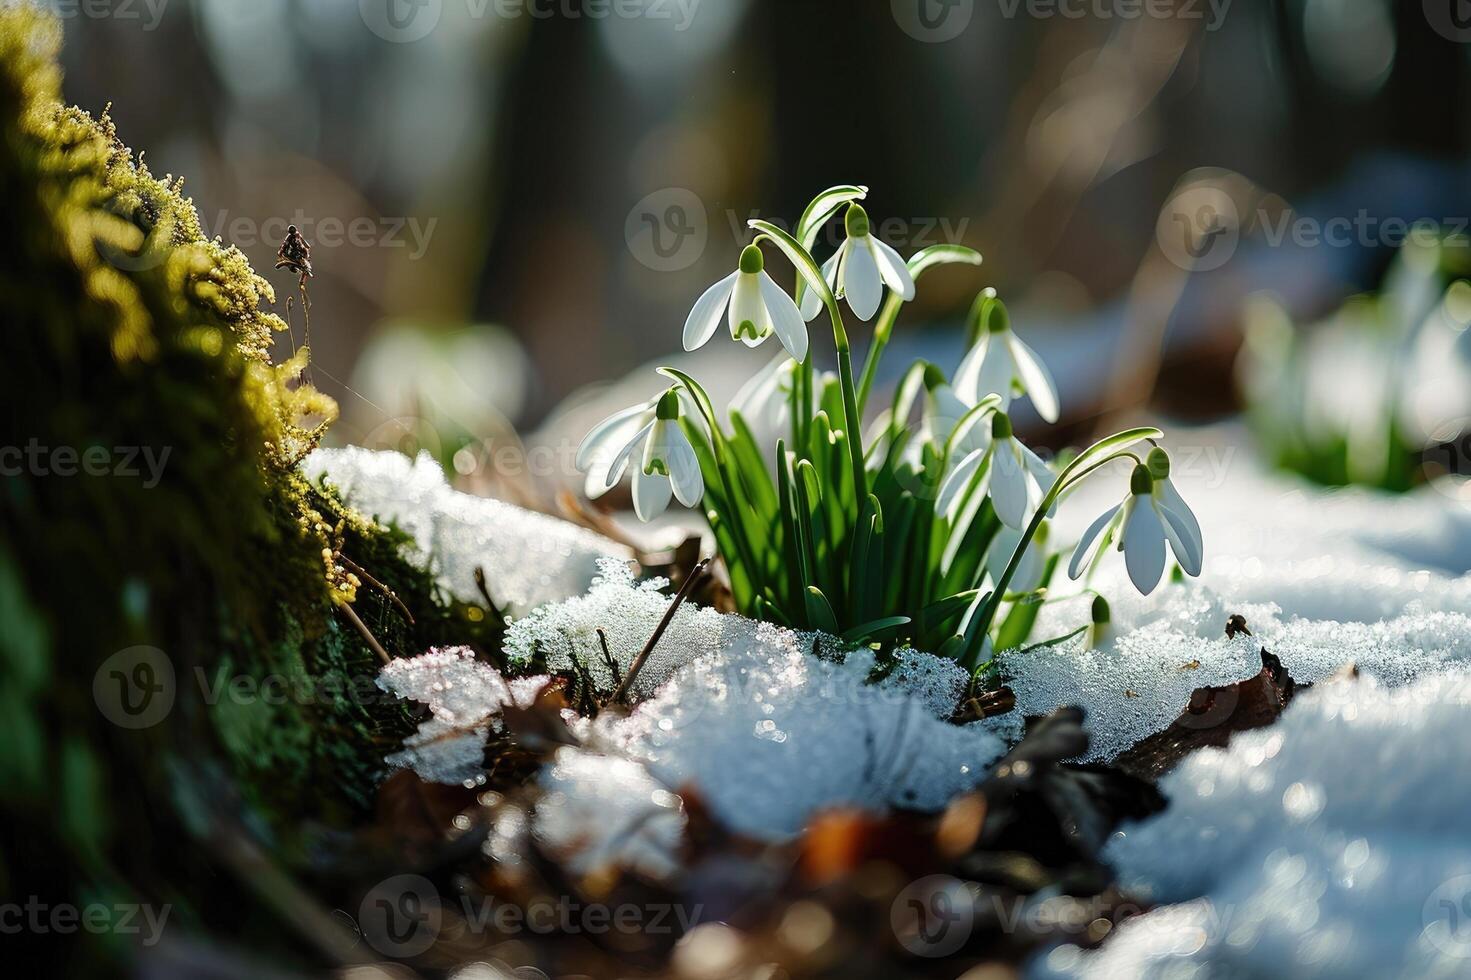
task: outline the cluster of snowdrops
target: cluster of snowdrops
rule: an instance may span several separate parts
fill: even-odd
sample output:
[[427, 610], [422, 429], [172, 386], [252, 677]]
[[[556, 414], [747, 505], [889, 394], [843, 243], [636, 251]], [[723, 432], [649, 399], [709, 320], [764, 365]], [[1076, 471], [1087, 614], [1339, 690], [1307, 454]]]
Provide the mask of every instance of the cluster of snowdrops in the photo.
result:
[[[1090, 524], [1067, 562], [1070, 579], [1088, 577], [1112, 544], [1122, 552], [1133, 585], [1148, 595], [1166, 574], [1167, 544], [1181, 572], [1198, 576], [1204, 555], [1199, 523], [1170, 481], [1170, 462], [1157, 428], [1130, 428], [1050, 465], [1016, 438], [1008, 411], [1015, 399], [1027, 397], [1043, 420], [1057, 422], [1060, 404], [1053, 377], [1032, 349], [1013, 332], [1005, 305], [990, 288], [980, 294], [969, 315], [968, 351], [952, 376], [930, 362], [915, 361], [867, 430], [863, 425], [879, 364], [901, 309], [926, 271], [946, 263], [980, 264], [980, 254], [955, 244], [929, 247], [907, 259], [872, 235], [861, 185], [830, 187], [814, 199], [791, 232], [757, 218], [736, 270], [700, 295], [684, 325], [684, 348], [705, 346], [725, 321], [732, 339], [755, 348], [774, 334], [784, 350], [744, 386], [722, 417], [696, 379], [671, 367], [659, 369], [672, 384], [652, 399], [616, 413], [591, 429], [576, 458], [589, 498], [608, 492], [632, 469], [632, 502], [640, 520], [653, 520], [674, 500], [704, 511], [726, 567], [736, 605], [746, 615], [799, 629], [820, 630], [856, 643], [905, 643], [954, 658], [980, 678], [994, 663], [994, 652], [1025, 647], [1062, 555], [1049, 547], [1050, 522], [1060, 499], [1090, 476], [1123, 459], [1133, 462], [1123, 499]], [[837, 373], [816, 370], [807, 324], [825, 311], [832, 327]], [[853, 316], [875, 323], [861, 373], [855, 371], [840, 299]], [[824, 225], [841, 212], [846, 238], [821, 267], [810, 253]], [[772, 246], [796, 268], [796, 296], [790, 296], [765, 270], [764, 243]], [[1107, 629], [1108, 602], [1095, 592], [1090, 622], [1052, 644], [1086, 631], [1092, 640]], [[779, 432], [774, 454], [758, 445], [755, 431]]]

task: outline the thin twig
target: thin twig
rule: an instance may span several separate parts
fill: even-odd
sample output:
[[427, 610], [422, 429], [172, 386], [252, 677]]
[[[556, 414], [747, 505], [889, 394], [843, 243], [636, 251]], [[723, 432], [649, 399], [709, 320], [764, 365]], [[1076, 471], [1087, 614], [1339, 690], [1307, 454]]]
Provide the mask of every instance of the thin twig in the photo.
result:
[[595, 631], [598, 638], [604, 660], [610, 671], [616, 689], [622, 682], [620, 670], [616, 661], [611, 654], [605, 631], [599, 626]]
[[667, 629], [674, 615], [693, 589], [694, 585], [702, 578], [709, 566], [709, 559], [705, 559], [696, 564], [684, 581], [651, 637], [629, 667], [628, 673], [613, 694], [612, 702], [617, 703], [623, 701], [628, 691], [661, 637]]
[[349, 604], [343, 604], [338, 607], [361, 634], [365, 641], [381, 659], [385, 665], [390, 664], [392, 659], [386, 651], [371, 633]]
[[483, 566], [476, 566], [473, 575], [477, 588], [486, 602], [488, 610], [496, 615], [500, 615], [501, 611], [489, 591], [486, 577]]
[[415, 625], [415, 620], [411, 612], [395, 592], [368, 572], [360, 565], [339, 551], [337, 557], [365, 582], [382, 592], [407, 620], [410, 625]]

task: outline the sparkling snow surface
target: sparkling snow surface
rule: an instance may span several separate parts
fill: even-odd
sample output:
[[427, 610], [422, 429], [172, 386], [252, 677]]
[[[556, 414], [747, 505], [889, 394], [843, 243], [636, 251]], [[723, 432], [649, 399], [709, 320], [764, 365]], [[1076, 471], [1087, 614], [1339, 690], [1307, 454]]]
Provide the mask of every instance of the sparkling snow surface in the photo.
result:
[[1095, 953], [1064, 945], [1037, 960], [1032, 973], [1039, 977], [1467, 977], [1471, 972], [1471, 787], [1465, 768], [1467, 731], [1471, 731], [1471, 672], [1456, 669], [1389, 690], [1371, 679], [1331, 682], [1300, 697], [1274, 727], [1238, 736], [1226, 750], [1209, 749], [1192, 755], [1161, 782], [1171, 807], [1160, 816], [1117, 834], [1107, 853], [1128, 893], [1166, 905], [1123, 924]]
[[[1278, 655], [1297, 680], [1319, 685], [1296, 699], [1279, 724], [1190, 757], [1161, 784], [1172, 806], [1152, 821], [1126, 828], [1108, 851], [1129, 891], [1166, 904], [1123, 925], [1094, 953], [1064, 945], [1032, 963], [1037, 976], [1259, 977], [1276, 976], [1471, 976], [1471, 783], [1464, 768], [1471, 710], [1471, 508], [1464, 486], [1442, 484], [1399, 497], [1358, 490], [1326, 491], [1260, 472], [1224, 431], [1189, 432], [1171, 441], [1177, 485], [1205, 528], [1206, 560], [1202, 578], [1139, 598], [1127, 583], [1119, 554], [1108, 554], [1092, 583], [1113, 605], [1112, 638], [1091, 652], [1079, 641], [1002, 658], [1021, 710], [1005, 719], [959, 728], [942, 722], [964, 679], [951, 665], [915, 652], [888, 682], [867, 686], [872, 660], [858, 653], [841, 663], [812, 637], [694, 608], [682, 608], [635, 685], [641, 703], [629, 714], [572, 723], [588, 748], [560, 754], [545, 774], [557, 807], [536, 814], [533, 832], [550, 841], [575, 837], [600, 861], [634, 816], [651, 824], [650, 839], [670, 846], [678, 819], [663, 792], [691, 788], [733, 829], [772, 840], [795, 834], [817, 809], [837, 805], [937, 807], [979, 781], [1017, 733], [1015, 717], [1073, 703], [1087, 708], [1093, 758], [1110, 758], [1173, 721], [1195, 687], [1233, 683], [1257, 673], [1262, 645]], [[617, 563], [605, 564], [600, 579], [514, 624], [507, 649], [516, 658], [544, 654], [550, 671], [568, 667], [574, 650], [602, 687], [612, 685], [594, 630], [603, 628], [621, 675], [670, 602], [652, 583], [635, 584]], [[1127, 473], [1104, 474], [1062, 504], [1052, 540], [1066, 541], [1126, 491]], [[1060, 577], [1035, 636], [1063, 635], [1085, 623], [1091, 596]], [[634, 809], [601, 822], [579, 801], [613, 801], [609, 759], [626, 759]], [[1222, 628], [1233, 613], [1244, 615], [1255, 635], [1227, 641]], [[1322, 683], [1350, 661], [1365, 675], [1357, 681]], [[443, 697], [442, 709], [475, 723], [475, 709]], [[624, 863], [659, 863], [641, 848]]]
[[493, 598], [504, 608], [518, 616], [543, 603], [582, 593], [596, 574], [596, 560], [603, 557], [631, 558], [624, 547], [574, 524], [492, 499], [451, 490], [439, 465], [425, 452], [416, 461], [396, 452], [351, 448], [316, 450], [303, 464], [307, 476], [314, 480], [325, 476], [355, 509], [386, 524], [391, 522], [413, 536], [420, 546], [419, 558], [455, 596], [465, 601], [482, 601], [473, 575], [482, 566]]

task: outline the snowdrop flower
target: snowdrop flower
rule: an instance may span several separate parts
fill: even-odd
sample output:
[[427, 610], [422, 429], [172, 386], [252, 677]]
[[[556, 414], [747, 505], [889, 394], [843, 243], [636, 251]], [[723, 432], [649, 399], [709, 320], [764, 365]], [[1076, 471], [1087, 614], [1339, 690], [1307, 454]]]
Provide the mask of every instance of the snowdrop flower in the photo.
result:
[[694, 450], [679, 423], [682, 408], [678, 390], [672, 387], [657, 398], [614, 414], [593, 428], [580, 445], [575, 464], [587, 474], [585, 492], [591, 500], [603, 495], [621, 480], [635, 454], [640, 454], [640, 463], [633, 476], [632, 491], [635, 511], [640, 520], [648, 522], [666, 511], [672, 495], [686, 506], [697, 506], [704, 494], [703, 480]]
[[[846, 238], [835, 254], [823, 264], [822, 273], [836, 296], [845, 297], [852, 311], [863, 321], [870, 320], [878, 309], [885, 284], [907, 302], [915, 296], [915, 284], [906, 264], [894, 249], [871, 235], [869, 217], [860, 205], [852, 203], [845, 214]], [[822, 310], [822, 300], [809, 288], [803, 296], [801, 312], [805, 320], [812, 320]]]
[[1202, 570], [1203, 560], [1203, 538], [1199, 522], [1170, 479], [1171, 463], [1169, 455], [1162, 447], [1153, 447], [1145, 460], [1155, 484], [1152, 493], [1157, 502], [1181, 520], [1182, 540], [1190, 554], [1189, 558], [1180, 560], [1181, 568], [1193, 576], [1198, 576]]
[[738, 270], [710, 287], [696, 302], [684, 326], [683, 341], [685, 351], [693, 351], [705, 345], [714, 334], [722, 313], [726, 313], [732, 339], [741, 341], [750, 347], [757, 347], [774, 332], [791, 357], [799, 362], [807, 358], [808, 336], [805, 322], [796, 304], [764, 270], [764, 257], [758, 245], [747, 245], [741, 253]]
[[[1040, 586], [1045, 567], [1047, 541], [1050, 534], [1050, 524], [1044, 520], [1039, 526], [1036, 534], [1024, 553], [1008, 587], [1009, 593], [1025, 593], [1034, 591]], [[1004, 525], [996, 534], [989, 547], [986, 557], [986, 567], [993, 584], [1000, 582], [1005, 570], [1022, 538], [1022, 531]]]
[[[926, 411], [921, 423], [921, 440], [930, 442], [938, 448], [943, 449], [970, 412], [972, 406], [966, 404], [956, 393], [937, 367], [931, 364], [926, 367], [924, 380], [925, 386]], [[966, 429], [959, 434], [951, 451], [952, 458], [961, 458], [976, 450], [983, 450], [989, 442], [990, 428], [976, 423], [978, 419], [972, 418], [966, 422]]]
[[1161, 579], [1166, 564], [1166, 540], [1182, 569], [1192, 575], [1200, 574], [1202, 553], [1198, 531], [1192, 531], [1193, 514], [1189, 521], [1164, 503], [1161, 496], [1156, 494], [1156, 482], [1148, 465], [1140, 464], [1134, 467], [1127, 499], [1107, 511], [1087, 528], [1075, 551], [1069, 566], [1069, 577], [1078, 579], [1103, 543], [1121, 529], [1118, 547], [1125, 555], [1126, 567], [1131, 581], [1143, 595], [1151, 594]]
[[1023, 530], [1030, 514], [1034, 513], [1055, 478], [1047, 465], [1032, 451], [1015, 438], [1009, 417], [999, 410], [992, 416], [991, 439], [988, 447], [970, 452], [946, 478], [938, 494], [937, 509], [952, 519], [961, 509], [967, 488], [980, 472], [975, 494], [989, 493], [997, 516], [1004, 525], [1015, 530]]
[[729, 409], [732, 414], [739, 413], [743, 420], [757, 433], [782, 432], [790, 421], [790, 401], [797, 362], [785, 355], [778, 355], [764, 368], [745, 383], [730, 403]]
[[1059, 404], [1056, 386], [1051, 374], [1033, 350], [1012, 332], [1006, 307], [996, 296], [993, 289], [987, 289], [980, 300], [979, 317], [981, 328], [976, 344], [961, 363], [955, 378], [955, 390], [972, 405], [992, 392], [1002, 398], [1002, 410], [1007, 410], [1014, 395], [1025, 393], [1030, 397], [1040, 416], [1049, 423], [1055, 423], [1059, 416]]

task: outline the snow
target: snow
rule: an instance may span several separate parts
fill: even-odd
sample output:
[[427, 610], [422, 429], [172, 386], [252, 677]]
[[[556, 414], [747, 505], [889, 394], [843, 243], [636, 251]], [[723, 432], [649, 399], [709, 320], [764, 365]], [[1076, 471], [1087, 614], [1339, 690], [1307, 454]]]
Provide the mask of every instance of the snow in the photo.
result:
[[[1087, 650], [1081, 637], [1054, 647], [1002, 655], [1003, 670], [1023, 713], [1035, 716], [1069, 703], [1086, 708], [1091, 760], [1108, 760], [1141, 739], [1163, 729], [1179, 714], [1194, 688], [1234, 683], [1258, 672], [1262, 645], [1280, 658], [1296, 681], [1324, 681], [1350, 660], [1388, 684], [1400, 684], [1471, 657], [1471, 499], [1454, 483], [1438, 483], [1401, 496], [1359, 489], [1324, 490], [1264, 472], [1235, 447], [1235, 429], [1187, 431], [1167, 444], [1175, 458], [1172, 479], [1200, 519], [1207, 548], [1203, 576], [1141, 598], [1128, 583], [1119, 554], [1108, 554], [1091, 586], [1106, 595], [1112, 608], [1112, 637], [1096, 650]], [[1062, 505], [1054, 540], [1074, 541], [1087, 521], [1117, 500], [1128, 474], [1103, 472]], [[1059, 574], [1036, 627], [1037, 638], [1065, 635], [1088, 622], [1091, 595]], [[1226, 640], [1223, 629], [1230, 614], [1243, 614], [1254, 636]]]
[[460, 601], [484, 602], [475, 581], [475, 568], [483, 568], [492, 598], [507, 611], [520, 615], [540, 604], [584, 592], [596, 573], [596, 561], [603, 557], [632, 558], [627, 548], [574, 524], [496, 500], [455, 491], [449, 486], [439, 465], [425, 452], [415, 460], [393, 451], [378, 452], [357, 448], [315, 450], [304, 463], [304, 471], [311, 480], [326, 478], [356, 510], [383, 523], [397, 525], [418, 543], [417, 561], [435, 573], [443, 586]]
[[1064, 945], [1037, 961], [1035, 977], [1291, 976], [1296, 977], [1464, 977], [1471, 970], [1471, 840], [1466, 833], [1471, 783], [1463, 777], [1467, 732], [1471, 730], [1471, 672], [1460, 668], [1431, 676], [1391, 689], [1370, 678], [1333, 682], [1300, 696], [1274, 727], [1237, 736], [1226, 750], [1207, 749], [1189, 757], [1161, 783], [1171, 806], [1158, 817], [1117, 834], [1105, 853], [1127, 893], [1167, 905], [1124, 923], [1096, 953]]

